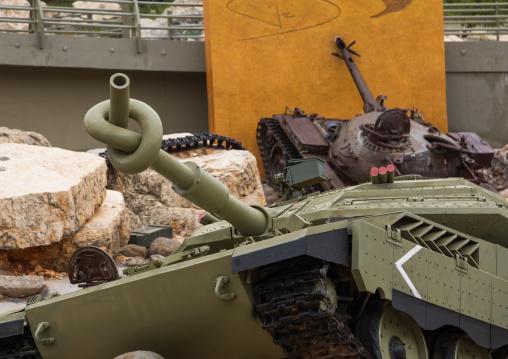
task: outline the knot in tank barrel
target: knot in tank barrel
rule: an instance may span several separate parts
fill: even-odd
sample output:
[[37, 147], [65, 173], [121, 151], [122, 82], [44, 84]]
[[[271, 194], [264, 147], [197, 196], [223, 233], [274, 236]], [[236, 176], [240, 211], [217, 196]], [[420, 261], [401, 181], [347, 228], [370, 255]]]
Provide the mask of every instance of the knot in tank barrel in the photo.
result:
[[[217, 214], [233, 225], [243, 235], [261, 235], [267, 230], [270, 215], [261, 207], [250, 207], [230, 195], [227, 187], [198, 166], [192, 162], [182, 163], [161, 149], [163, 131], [160, 119], [156, 112], [148, 105], [140, 101], [130, 98], [130, 79], [124, 74], [118, 73], [111, 76], [110, 81], [110, 99], [93, 106], [87, 113], [84, 120], [86, 130], [95, 139], [107, 145], [108, 156], [112, 164], [118, 171], [130, 174], [138, 173], [151, 168], [165, 177], [172, 182], [175, 192], [194, 203], [208, 212]], [[134, 120], [141, 126], [141, 135], [126, 128], [130, 119]]]

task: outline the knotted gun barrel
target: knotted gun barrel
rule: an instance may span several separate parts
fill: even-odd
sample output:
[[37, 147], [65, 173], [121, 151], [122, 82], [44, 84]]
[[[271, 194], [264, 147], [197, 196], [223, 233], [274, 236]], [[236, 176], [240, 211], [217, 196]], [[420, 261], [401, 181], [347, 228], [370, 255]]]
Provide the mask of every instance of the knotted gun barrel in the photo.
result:
[[[163, 131], [160, 119], [156, 112], [148, 105], [140, 101], [129, 98], [129, 91], [130, 81], [126, 75], [118, 73], [110, 77], [110, 99], [97, 104], [88, 111], [84, 120], [86, 130], [95, 139], [106, 144], [110, 161], [117, 170], [129, 174], [139, 173], [150, 167], [171, 181], [175, 192], [207, 211], [216, 214], [230, 223], [243, 235], [259, 235], [264, 233], [268, 226], [269, 220], [269, 215], [262, 207], [246, 205], [229, 194], [228, 188], [194, 163], [190, 162], [182, 163], [161, 149]], [[141, 135], [126, 128], [130, 117], [141, 126]]]

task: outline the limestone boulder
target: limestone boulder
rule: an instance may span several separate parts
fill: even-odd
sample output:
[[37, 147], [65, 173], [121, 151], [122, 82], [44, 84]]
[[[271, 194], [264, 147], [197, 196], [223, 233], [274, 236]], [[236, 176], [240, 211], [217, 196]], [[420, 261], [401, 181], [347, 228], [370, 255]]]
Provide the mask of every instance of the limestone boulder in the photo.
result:
[[145, 247], [133, 244], [128, 244], [125, 246], [120, 248], [119, 253], [120, 254], [126, 257], [137, 257], [146, 258], [147, 256], [147, 248]]
[[[14, 18], [21, 19], [30, 19], [30, 11], [27, 9], [0, 9], [0, 17]], [[0, 29], [17, 30], [28, 30], [29, 26], [29, 23], [5, 22], [0, 22]], [[2, 0], [2, 5], [20, 6], [27, 7], [31, 7], [30, 3], [26, 0]]]
[[47, 147], [51, 147], [50, 142], [42, 135], [38, 133], [29, 131], [24, 131], [16, 129], [12, 129], [5, 127], [0, 127], [0, 143], [17, 143]]
[[106, 195], [106, 167], [104, 159], [88, 154], [69, 151], [63, 149], [10, 143], [0, 144], [0, 216], [0, 249], [24, 248], [51, 244], [75, 235], [103, 202]]
[[115, 263], [118, 265], [126, 267], [131, 267], [146, 264], [149, 260], [143, 257], [126, 257], [122, 255], [120, 255], [115, 258]]
[[[96, 10], [116, 11], [121, 12], [121, 7], [118, 3], [110, 2], [100, 2], [80, 1], [76, 1], [72, 5], [75, 9]], [[92, 17], [93, 20], [108, 20], [113, 18], [116, 16], [113, 14], [109, 15], [101, 14], [93, 14]]]
[[34, 295], [39, 293], [43, 290], [46, 285], [44, 282], [43, 277], [39, 276], [31, 275], [26, 276], [0, 276], [0, 294], [5, 295], [11, 297], [20, 298], [29, 296]]
[[116, 254], [121, 246], [125, 246], [128, 243], [130, 235], [130, 221], [123, 196], [120, 192], [107, 190], [107, 195], [102, 205], [98, 209], [94, 215], [73, 238], [74, 245], [77, 249], [89, 245], [97, 246], [105, 250], [112, 255]]
[[[136, 229], [151, 225], [172, 225], [174, 235], [184, 237], [188, 236], [201, 226], [198, 221], [198, 216], [203, 210], [176, 194], [171, 187], [171, 182], [156, 172], [150, 169], [135, 175], [125, 175], [111, 168], [108, 172], [108, 189], [123, 192], [130, 216], [132, 229]], [[213, 148], [198, 148], [200, 149], [178, 152], [172, 155], [182, 162], [192, 161], [196, 163], [229, 188], [230, 193], [241, 201], [249, 205], [262, 205], [266, 203], [255, 158], [250, 152], [239, 150], [224, 150]]]
[[9, 267], [14, 270], [16, 274], [33, 273], [51, 274], [51, 271], [60, 272], [66, 272], [70, 258], [76, 250], [88, 245], [96, 246], [104, 250], [114, 257], [118, 252], [121, 245], [125, 245], [129, 241], [130, 231], [129, 220], [122, 194], [118, 192], [108, 190], [107, 195], [103, 203], [97, 210], [92, 218], [83, 225], [79, 232], [68, 238], [62, 240], [55, 244], [21, 249], [12, 249], [0, 251], [0, 259], [7, 257]]
[[164, 257], [168, 256], [174, 253], [175, 250], [181, 245], [181, 241], [174, 239], [159, 237], [152, 242], [148, 250], [147, 255], [150, 257], [154, 255], [160, 255]]

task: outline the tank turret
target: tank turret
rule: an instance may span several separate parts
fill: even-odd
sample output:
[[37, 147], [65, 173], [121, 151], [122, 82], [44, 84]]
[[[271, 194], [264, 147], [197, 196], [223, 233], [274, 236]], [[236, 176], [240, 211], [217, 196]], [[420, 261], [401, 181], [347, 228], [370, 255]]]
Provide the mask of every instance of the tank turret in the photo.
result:
[[[267, 229], [269, 213], [260, 206], [247, 206], [229, 194], [227, 187], [221, 183], [193, 162], [182, 163], [161, 149], [162, 135], [162, 126], [159, 116], [152, 108], [140, 101], [129, 98], [129, 79], [126, 75], [117, 73], [110, 77], [110, 100], [104, 101], [91, 108], [85, 116], [85, 128], [91, 136], [107, 145], [110, 163], [118, 170], [128, 174], [140, 173], [150, 167], [171, 181], [175, 192], [212, 214], [216, 214], [234, 226], [237, 231], [243, 235], [260, 235]], [[142, 135], [127, 129], [129, 117], [138, 122], [141, 127]]]
[[482, 183], [483, 179], [480, 169], [489, 166], [494, 154], [493, 148], [475, 133], [464, 132], [443, 134], [439, 129], [424, 121], [422, 113], [414, 108], [388, 108], [385, 103], [387, 96], [379, 95], [375, 100], [353, 59], [353, 55], [360, 56], [351, 48], [355, 41], [348, 46], [341, 37], [335, 37], [335, 44], [339, 53], [332, 53], [345, 63], [363, 101], [364, 114], [348, 119], [325, 118], [314, 113], [309, 115], [300, 109], [260, 119], [257, 130], [257, 141], [267, 177], [273, 188], [278, 188], [274, 177], [283, 170], [290, 160], [311, 157], [318, 157], [325, 161], [325, 171], [329, 180], [320, 184], [324, 190], [333, 189], [368, 181], [370, 168], [393, 165], [396, 175], [420, 174], [425, 178], [463, 177], [477, 184]]

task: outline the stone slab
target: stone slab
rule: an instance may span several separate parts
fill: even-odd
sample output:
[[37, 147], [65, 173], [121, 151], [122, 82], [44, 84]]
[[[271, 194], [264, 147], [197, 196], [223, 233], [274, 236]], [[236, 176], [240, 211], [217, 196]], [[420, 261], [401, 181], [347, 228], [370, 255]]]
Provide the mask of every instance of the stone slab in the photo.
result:
[[[5, 127], [0, 127], [0, 143], [18, 143], [32, 145], [42, 146], [47, 147], [51, 147], [50, 142], [42, 135], [38, 133], [29, 131], [24, 131], [16, 129], [12, 129]], [[1, 16], [1, 10], [0, 13]]]
[[0, 249], [19, 248], [48, 245], [69, 237], [77, 233], [84, 223], [92, 217], [97, 207], [101, 205], [106, 195], [106, 167], [104, 159], [89, 154], [48, 147], [33, 146], [22, 144], [6, 143], [0, 145]]
[[55, 244], [24, 249], [8, 250], [0, 251], [0, 259], [2, 255], [6, 256], [10, 266], [19, 274], [37, 272], [35, 268], [39, 266], [46, 270], [50, 270], [58, 272], [66, 272], [70, 258], [75, 251], [80, 248], [91, 245], [96, 246], [104, 250], [113, 257], [118, 253], [120, 246], [127, 244], [130, 234], [129, 218], [126, 209], [122, 194], [118, 192], [108, 190], [107, 195], [103, 203], [98, 209], [92, 218], [84, 224], [79, 232], [74, 235]]

